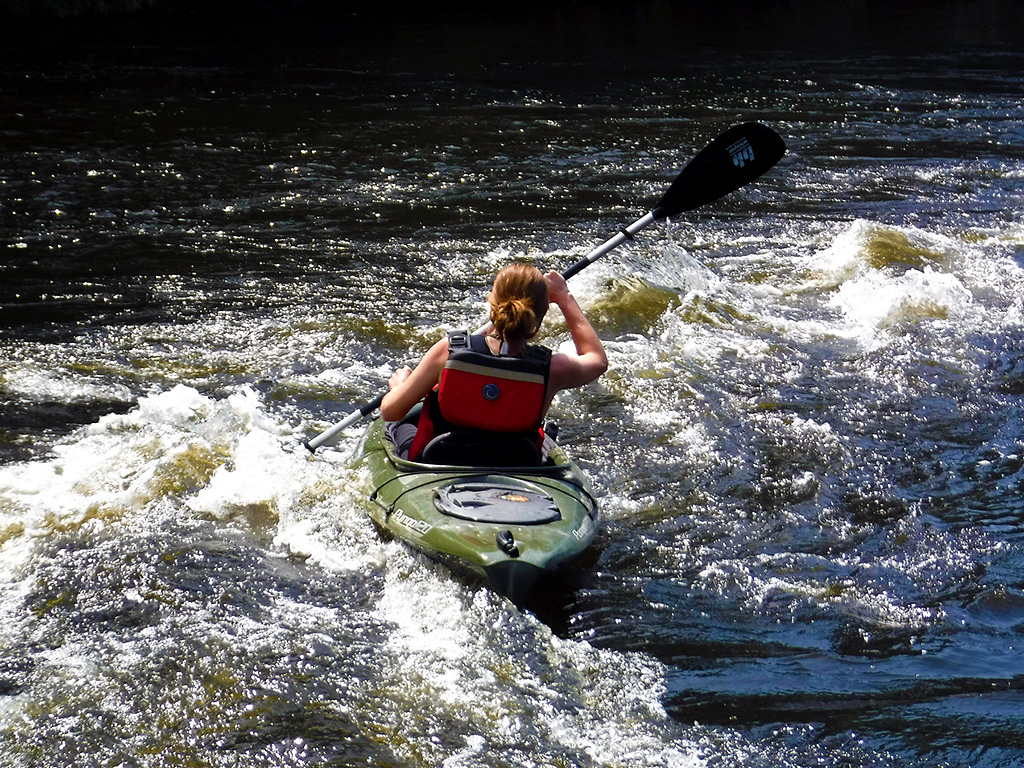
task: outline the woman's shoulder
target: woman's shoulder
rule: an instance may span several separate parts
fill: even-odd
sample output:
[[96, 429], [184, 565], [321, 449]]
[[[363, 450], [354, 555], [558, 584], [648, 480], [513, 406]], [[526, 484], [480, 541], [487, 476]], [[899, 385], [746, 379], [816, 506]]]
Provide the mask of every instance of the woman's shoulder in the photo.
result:
[[607, 369], [607, 361], [592, 355], [586, 355], [582, 356], [560, 352], [551, 355], [549, 381], [558, 389], [569, 389], [583, 386], [599, 378]]

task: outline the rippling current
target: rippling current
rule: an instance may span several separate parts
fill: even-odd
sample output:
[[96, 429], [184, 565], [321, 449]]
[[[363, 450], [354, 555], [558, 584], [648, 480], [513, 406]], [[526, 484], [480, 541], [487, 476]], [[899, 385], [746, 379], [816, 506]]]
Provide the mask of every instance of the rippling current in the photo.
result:
[[[609, 6], [455, 22], [336, 17], [226, 30], [224, 19], [24, 25], [0, 59], [0, 587], [0, 766], [257, 766], [975, 766], [1024, 765], [1024, 206], [1024, 56], [992, 2], [954, 5], [990, 17], [919, 30], [913, 46], [861, 15], [802, 44], [807, 18], [760, 17], [727, 44], [739, 15], [689, 17], [678, 5], [654, 3], [616, 12]], [[784, 137], [790, 152], [766, 177], [722, 201], [651, 229], [573, 279], [572, 286], [608, 348], [612, 367], [599, 383], [560, 396], [551, 415], [600, 494], [603, 527], [591, 554], [546, 585], [533, 610], [523, 611], [376, 534], [346, 466], [361, 429], [311, 457], [301, 443], [379, 392], [394, 366], [413, 360], [448, 328], [478, 324], [491, 275], [513, 257], [560, 269], [648, 210], [688, 158], [729, 125], [746, 120], [764, 121]], [[553, 317], [544, 342], [557, 347], [569, 338]]]

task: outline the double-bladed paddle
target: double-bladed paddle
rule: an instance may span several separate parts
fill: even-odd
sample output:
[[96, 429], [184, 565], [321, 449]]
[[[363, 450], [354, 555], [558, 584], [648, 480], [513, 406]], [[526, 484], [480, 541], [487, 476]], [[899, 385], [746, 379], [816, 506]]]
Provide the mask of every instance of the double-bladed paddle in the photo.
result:
[[[627, 240], [632, 240], [635, 234], [655, 221], [668, 218], [710, 203], [746, 185], [774, 166], [785, 153], [785, 144], [776, 132], [762, 124], [750, 122], [732, 127], [712, 141], [690, 160], [652, 210], [609, 239], [561, 274], [567, 280]], [[339, 422], [305, 443], [311, 452], [332, 439], [345, 429], [376, 410], [384, 397], [383, 393], [372, 401], [361, 406]]]

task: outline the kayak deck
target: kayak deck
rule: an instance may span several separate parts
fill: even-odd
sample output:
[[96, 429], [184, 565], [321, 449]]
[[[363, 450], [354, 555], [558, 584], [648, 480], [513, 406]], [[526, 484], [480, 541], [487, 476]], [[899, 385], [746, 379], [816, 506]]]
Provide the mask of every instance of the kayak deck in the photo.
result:
[[445, 564], [483, 576], [497, 590], [520, 605], [537, 579], [582, 553], [595, 538], [598, 521], [598, 508], [588, 480], [557, 444], [544, 465], [524, 467], [494, 467], [430, 464], [409, 461], [400, 457], [379, 418], [369, 426], [356, 453], [355, 466], [366, 466], [370, 516], [380, 528]]

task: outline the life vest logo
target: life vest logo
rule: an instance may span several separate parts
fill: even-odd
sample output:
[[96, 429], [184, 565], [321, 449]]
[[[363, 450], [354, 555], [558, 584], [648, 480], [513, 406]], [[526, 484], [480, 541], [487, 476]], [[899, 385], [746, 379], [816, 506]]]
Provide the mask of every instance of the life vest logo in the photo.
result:
[[754, 150], [747, 138], [743, 138], [727, 148], [735, 166], [742, 168], [746, 163], [754, 161]]
[[500, 395], [500, 388], [495, 382], [490, 382], [484, 386], [482, 390], [482, 394], [485, 399], [489, 401], [495, 401]]

